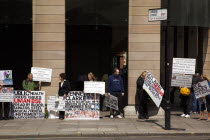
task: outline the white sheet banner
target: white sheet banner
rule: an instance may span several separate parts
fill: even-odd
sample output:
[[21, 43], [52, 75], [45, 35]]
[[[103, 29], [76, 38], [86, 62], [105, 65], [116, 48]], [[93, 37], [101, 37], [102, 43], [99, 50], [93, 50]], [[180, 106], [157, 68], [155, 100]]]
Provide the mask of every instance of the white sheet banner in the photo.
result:
[[147, 75], [145, 80], [144, 81], [143, 88], [148, 94], [156, 105], [158, 107], [159, 107], [162, 100], [164, 94], [164, 90], [159, 83], [153, 76], [151, 73], [147, 72]]
[[47, 82], [51, 82], [52, 70], [53, 69], [43, 68], [33, 67], [31, 68], [31, 72], [33, 75], [33, 81], [38, 81]]
[[105, 82], [101, 82], [89, 81], [85, 81], [84, 84], [84, 93], [94, 93], [105, 94]]
[[175, 74], [189, 74], [194, 75], [195, 73], [195, 71], [196, 59], [180, 58], [173, 58], [173, 66], [172, 73]]

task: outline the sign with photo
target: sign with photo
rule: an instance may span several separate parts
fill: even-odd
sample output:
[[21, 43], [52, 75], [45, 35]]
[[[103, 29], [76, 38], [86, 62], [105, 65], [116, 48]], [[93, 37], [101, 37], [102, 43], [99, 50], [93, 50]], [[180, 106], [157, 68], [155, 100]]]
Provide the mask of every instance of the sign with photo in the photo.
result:
[[90, 93], [86, 93], [79, 91], [70, 91], [66, 99], [65, 108], [65, 119], [70, 120], [99, 120], [100, 114], [100, 95], [98, 94]]
[[14, 91], [13, 109], [14, 113], [14, 119], [33, 119], [44, 118], [45, 110], [45, 92], [43, 91], [33, 91], [29, 92], [25, 91]]
[[13, 102], [13, 94], [14, 90], [13, 87], [2, 87], [4, 88], [0, 88], [0, 102]]
[[147, 72], [146, 79], [144, 81], [143, 88], [148, 94], [156, 105], [158, 107], [159, 107], [162, 100], [164, 94], [164, 90], [159, 83], [153, 76], [151, 73]]
[[31, 68], [31, 72], [33, 75], [33, 81], [38, 81], [47, 82], [51, 82], [52, 73], [52, 69], [44, 68], [33, 67]]
[[182, 58], [173, 58], [173, 64], [172, 73], [175, 74], [187, 74], [194, 75], [195, 73], [195, 71], [196, 59]]
[[191, 88], [192, 84], [192, 80], [193, 76], [191, 75], [177, 74], [172, 74], [171, 82], [171, 86], [174, 87], [186, 87]]
[[105, 106], [111, 108], [115, 110], [118, 110], [118, 98], [112, 95], [108, 96], [110, 95], [105, 95]]
[[104, 93], [105, 95], [105, 82], [101, 82], [89, 81], [85, 81], [84, 84], [84, 93], [98, 93], [103, 95]]
[[13, 85], [12, 72], [12, 70], [0, 70], [0, 85]]

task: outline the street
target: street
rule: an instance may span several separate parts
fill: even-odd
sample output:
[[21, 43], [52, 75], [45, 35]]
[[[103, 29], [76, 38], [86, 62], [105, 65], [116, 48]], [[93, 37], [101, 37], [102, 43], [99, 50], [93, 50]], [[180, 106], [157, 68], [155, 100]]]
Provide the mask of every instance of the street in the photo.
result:
[[16, 138], [4, 138], [0, 139], [1, 140], [85, 140], [83, 139], [90, 140], [155, 140], [153, 139], [158, 140], [210, 140], [210, 136], [141, 136], [119, 137], [108, 137], [110, 136], [104, 137], [75, 137], [69, 136], [71, 137], [65, 136], [52, 137], [48, 136], [50, 137], [32, 137]]

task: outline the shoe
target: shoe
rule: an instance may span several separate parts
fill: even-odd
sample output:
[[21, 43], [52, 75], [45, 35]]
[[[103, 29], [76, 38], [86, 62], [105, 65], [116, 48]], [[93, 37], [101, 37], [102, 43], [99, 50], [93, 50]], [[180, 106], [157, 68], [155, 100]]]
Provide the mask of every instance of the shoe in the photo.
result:
[[187, 114], [185, 117], [186, 118], [190, 118], [190, 115]]
[[208, 122], [210, 122], [210, 119], [205, 120]]
[[123, 117], [119, 115], [117, 115], [116, 118], [122, 119]]
[[145, 119], [149, 119], [149, 116], [147, 115], [144, 116]]
[[144, 116], [140, 116], [139, 119], [145, 119], [145, 117]]
[[181, 117], [185, 117], [187, 115], [183, 114], [182, 113]]
[[115, 117], [112, 115], [110, 115], [110, 118], [113, 119]]

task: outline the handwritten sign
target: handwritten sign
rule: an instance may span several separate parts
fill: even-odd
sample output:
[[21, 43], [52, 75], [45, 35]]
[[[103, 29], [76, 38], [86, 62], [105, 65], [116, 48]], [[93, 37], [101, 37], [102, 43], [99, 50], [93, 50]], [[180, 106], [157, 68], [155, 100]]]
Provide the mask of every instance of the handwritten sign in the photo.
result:
[[47, 82], [51, 82], [52, 70], [52, 69], [43, 68], [33, 67], [31, 68], [31, 72], [33, 75], [33, 81], [38, 81]]

